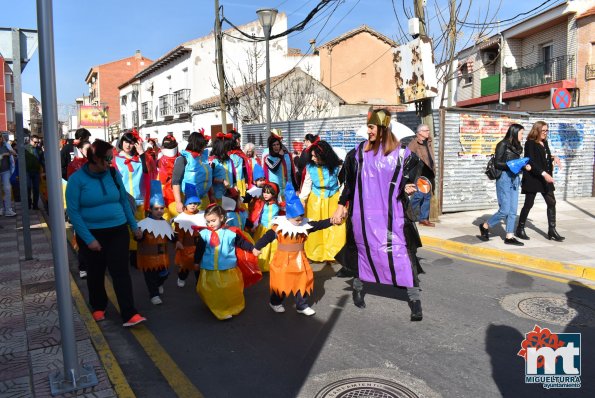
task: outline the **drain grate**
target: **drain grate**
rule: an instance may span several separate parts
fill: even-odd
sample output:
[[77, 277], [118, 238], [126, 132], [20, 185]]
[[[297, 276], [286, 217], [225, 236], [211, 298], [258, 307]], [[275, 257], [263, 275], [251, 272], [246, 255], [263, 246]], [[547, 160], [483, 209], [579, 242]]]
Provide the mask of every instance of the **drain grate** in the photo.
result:
[[407, 398], [418, 398], [418, 395], [405, 386], [395, 382], [377, 378], [365, 377], [354, 377], [337, 381], [325, 387], [316, 394], [315, 398]]
[[518, 316], [564, 326], [572, 325], [577, 326], [595, 326], [595, 310], [589, 306], [579, 301], [560, 294], [548, 293], [522, 293], [506, 296], [501, 300], [502, 307]]

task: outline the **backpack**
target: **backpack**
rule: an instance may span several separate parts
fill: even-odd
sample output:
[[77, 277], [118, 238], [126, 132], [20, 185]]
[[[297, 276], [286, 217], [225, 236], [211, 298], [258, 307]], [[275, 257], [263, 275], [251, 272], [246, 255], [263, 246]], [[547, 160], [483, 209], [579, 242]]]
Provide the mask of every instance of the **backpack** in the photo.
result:
[[501, 170], [496, 169], [495, 164], [495, 156], [496, 155], [492, 154], [489, 159], [486, 168], [485, 173], [490, 180], [494, 180], [500, 177], [500, 176], [502, 172]]

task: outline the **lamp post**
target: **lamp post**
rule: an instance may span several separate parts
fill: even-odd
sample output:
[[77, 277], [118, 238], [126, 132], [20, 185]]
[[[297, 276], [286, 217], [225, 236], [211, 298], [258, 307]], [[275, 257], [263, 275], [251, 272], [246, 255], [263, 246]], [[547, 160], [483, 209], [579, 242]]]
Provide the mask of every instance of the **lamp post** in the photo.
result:
[[273, 26], [278, 12], [277, 9], [260, 9], [256, 11], [260, 23], [263, 28], [265, 38], [266, 46], [266, 97], [267, 119], [267, 131], [270, 135], [271, 127], [270, 95], [270, 71], [269, 48], [269, 40], [271, 32]]

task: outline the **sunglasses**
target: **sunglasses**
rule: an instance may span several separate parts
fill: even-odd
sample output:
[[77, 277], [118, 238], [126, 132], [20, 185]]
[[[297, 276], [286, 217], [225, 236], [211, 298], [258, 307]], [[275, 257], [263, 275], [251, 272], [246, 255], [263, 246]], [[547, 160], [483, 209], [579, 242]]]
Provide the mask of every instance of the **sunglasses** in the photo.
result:
[[106, 161], [109, 163], [110, 162], [113, 160], [113, 156], [111, 155], [107, 155], [109, 156], [105, 156], [104, 159]]

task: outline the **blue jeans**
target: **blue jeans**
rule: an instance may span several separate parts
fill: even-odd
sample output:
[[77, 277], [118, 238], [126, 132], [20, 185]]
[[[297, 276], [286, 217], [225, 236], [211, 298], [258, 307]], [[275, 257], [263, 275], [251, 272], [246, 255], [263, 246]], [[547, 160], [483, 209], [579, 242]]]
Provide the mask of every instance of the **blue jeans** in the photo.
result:
[[415, 215], [415, 213], [417, 208], [419, 207], [419, 215], [418, 220], [420, 221], [425, 220], [429, 220], [430, 210], [431, 192], [425, 193], [419, 192], [421, 191], [416, 191], [413, 195], [410, 203]]
[[520, 181], [519, 175], [516, 175], [509, 171], [503, 171], [501, 175], [496, 182], [496, 188], [499, 207], [498, 211], [486, 222], [491, 229], [503, 219], [506, 218], [506, 233], [510, 234], [514, 233], [515, 229], [516, 214], [518, 206], [518, 189]]

